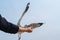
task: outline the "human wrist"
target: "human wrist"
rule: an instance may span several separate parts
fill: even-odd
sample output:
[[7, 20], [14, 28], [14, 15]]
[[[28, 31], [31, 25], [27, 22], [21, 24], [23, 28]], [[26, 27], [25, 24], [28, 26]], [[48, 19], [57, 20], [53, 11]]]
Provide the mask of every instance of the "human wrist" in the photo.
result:
[[27, 32], [28, 28], [20, 27], [19, 28], [19, 32]]

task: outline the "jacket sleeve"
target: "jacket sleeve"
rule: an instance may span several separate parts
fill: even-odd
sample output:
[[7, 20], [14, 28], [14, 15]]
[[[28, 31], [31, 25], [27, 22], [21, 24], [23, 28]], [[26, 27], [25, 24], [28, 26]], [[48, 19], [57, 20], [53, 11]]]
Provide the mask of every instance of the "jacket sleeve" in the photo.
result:
[[19, 27], [18, 26], [13, 24], [9, 22], [3, 17], [0, 15], [0, 30], [5, 32], [8, 33], [14, 34], [18, 32]]

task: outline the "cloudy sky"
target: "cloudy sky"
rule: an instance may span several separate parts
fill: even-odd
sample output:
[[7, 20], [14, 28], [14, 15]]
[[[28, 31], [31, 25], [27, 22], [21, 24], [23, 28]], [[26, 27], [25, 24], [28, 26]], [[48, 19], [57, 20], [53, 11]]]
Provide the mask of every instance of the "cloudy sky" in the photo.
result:
[[[18, 20], [22, 14], [25, 8], [27, 3], [30, 2], [30, 7], [28, 11], [23, 18], [21, 22], [21, 25], [24, 26], [26, 24], [28, 24], [36, 22], [42, 22], [45, 24], [43, 25], [39, 28], [34, 29], [32, 33], [24, 33], [20, 36], [22, 36], [21, 40], [60, 40], [60, 0], [0, 0], [0, 14], [8, 20], [8, 21], [12, 23], [17, 24]], [[17, 37], [18, 34], [11, 34], [5, 33], [1, 31], [0, 32], [0, 39], [3, 40], [17, 40], [18, 39], [18, 35]]]

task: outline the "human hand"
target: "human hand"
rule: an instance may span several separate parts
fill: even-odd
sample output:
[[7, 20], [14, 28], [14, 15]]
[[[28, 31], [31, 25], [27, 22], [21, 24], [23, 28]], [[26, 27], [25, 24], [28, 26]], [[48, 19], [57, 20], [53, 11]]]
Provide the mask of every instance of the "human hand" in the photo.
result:
[[32, 26], [31, 26], [27, 28], [27, 32], [30, 33], [33, 31]]

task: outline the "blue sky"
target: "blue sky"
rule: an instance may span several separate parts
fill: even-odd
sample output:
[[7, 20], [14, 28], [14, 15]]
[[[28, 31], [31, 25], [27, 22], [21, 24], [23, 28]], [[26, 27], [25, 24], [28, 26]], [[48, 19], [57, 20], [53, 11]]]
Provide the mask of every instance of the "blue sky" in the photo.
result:
[[[21, 40], [60, 40], [60, 0], [0, 0], [0, 14], [4, 17], [10, 22], [16, 24], [17, 24], [18, 20], [20, 17], [25, 8], [27, 3], [30, 2], [30, 7], [28, 11], [23, 18], [21, 22], [21, 25], [24, 26], [25, 24], [29, 24], [35, 22], [42, 22], [45, 24], [39, 28], [34, 29], [32, 33], [23, 33], [22, 36]], [[5, 33], [1, 31], [0, 32], [0, 39], [3, 40], [17, 40], [18, 39], [18, 35], [17, 37], [18, 34], [11, 34]]]

